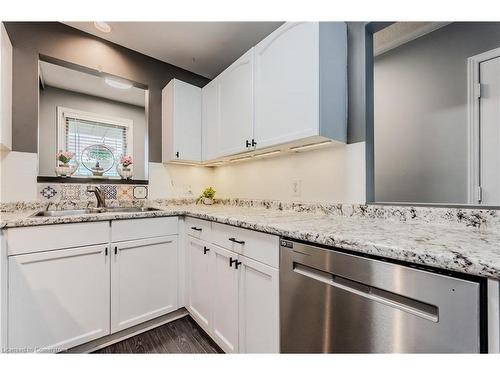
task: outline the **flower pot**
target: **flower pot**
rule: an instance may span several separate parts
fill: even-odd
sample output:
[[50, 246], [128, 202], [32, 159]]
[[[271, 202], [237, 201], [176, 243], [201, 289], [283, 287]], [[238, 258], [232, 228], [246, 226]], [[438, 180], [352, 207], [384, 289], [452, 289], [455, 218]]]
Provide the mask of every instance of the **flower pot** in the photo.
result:
[[126, 166], [126, 167], [121, 164], [118, 164], [117, 167], [117, 172], [123, 180], [124, 179], [131, 179], [133, 175], [133, 171], [131, 166]]
[[76, 162], [72, 164], [66, 163], [60, 163], [56, 166], [55, 171], [56, 175], [58, 176], [65, 177], [69, 177], [75, 173], [78, 168], [79, 164]]
[[213, 203], [213, 199], [204, 197], [203, 199], [203, 203], [206, 205], [212, 205]]

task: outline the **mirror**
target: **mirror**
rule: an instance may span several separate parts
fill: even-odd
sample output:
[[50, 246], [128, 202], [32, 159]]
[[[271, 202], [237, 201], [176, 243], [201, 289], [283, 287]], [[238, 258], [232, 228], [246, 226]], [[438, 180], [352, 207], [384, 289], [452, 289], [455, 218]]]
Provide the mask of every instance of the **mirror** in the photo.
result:
[[148, 156], [147, 143], [147, 114], [145, 109], [147, 90], [131, 82], [121, 78], [107, 75], [71, 65], [39, 60], [39, 119], [38, 124], [39, 176], [63, 176], [75, 178], [91, 178], [114, 179], [127, 178], [146, 180]]
[[374, 192], [376, 202], [432, 203], [445, 204], [500, 206], [500, 23], [491, 22], [397, 22], [373, 34], [374, 64]]

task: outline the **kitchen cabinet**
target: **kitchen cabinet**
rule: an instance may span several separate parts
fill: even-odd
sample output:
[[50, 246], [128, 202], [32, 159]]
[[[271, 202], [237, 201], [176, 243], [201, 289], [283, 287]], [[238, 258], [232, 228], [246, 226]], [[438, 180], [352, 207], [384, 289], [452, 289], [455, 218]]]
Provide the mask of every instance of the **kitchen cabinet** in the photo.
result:
[[202, 145], [201, 138], [201, 89], [195, 86], [173, 78], [165, 87], [162, 91], [162, 162], [201, 162], [201, 149]]
[[8, 258], [9, 275], [8, 280], [8, 347], [13, 350], [42, 351], [57, 352], [109, 334], [110, 330], [109, 323], [110, 299], [109, 293], [110, 261], [108, 244], [103, 245], [85, 246], [70, 249], [46, 251], [12, 256]]
[[253, 47], [242, 56], [217, 77], [219, 81], [219, 117], [220, 119], [217, 144], [219, 149], [217, 154], [226, 156], [254, 149], [253, 138]]
[[13, 48], [3, 23], [0, 22], [0, 103], [0, 150], [10, 150], [12, 146], [12, 70]]
[[168, 313], [178, 309], [177, 281], [178, 277], [178, 262], [177, 235], [171, 236], [156, 237], [132, 241], [112, 243], [111, 284], [111, 334], [116, 332]]
[[187, 287], [188, 291], [187, 303], [186, 307], [198, 324], [208, 332], [212, 326], [212, 321], [211, 317], [212, 313], [213, 300], [211, 291], [212, 289], [212, 268], [211, 247], [209, 243], [201, 240], [199, 240], [187, 235], [187, 261], [189, 270], [188, 275], [188, 283]]
[[213, 325], [212, 330], [218, 344], [223, 348], [226, 353], [238, 352], [238, 271], [236, 268], [238, 263], [237, 254], [214, 245], [211, 250], [213, 259], [213, 268], [212, 272], [213, 276]]
[[220, 122], [219, 99], [219, 93], [220, 79], [216, 78], [202, 88], [202, 160], [207, 161], [216, 159], [219, 155], [219, 126]]
[[178, 217], [161, 217], [110, 221], [11, 228], [2, 231], [2, 242], [8, 246], [4, 254], [7, 261], [6, 280], [2, 279], [2, 287], [6, 287], [7, 301], [2, 300], [2, 312], [7, 307], [7, 314], [2, 316], [2, 327], [7, 326], [7, 337], [2, 336], [2, 348], [24, 348], [28, 351], [61, 351], [122, 330], [179, 309], [179, 269], [185, 265], [180, 262], [178, 244]]
[[279, 270], [246, 257], [240, 256], [239, 281], [239, 351], [245, 353], [279, 353], [280, 348], [279, 343]]
[[226, 353], [279, 353], [279, 347], [279, 248], [278, 237], [271, 235], [221, 224], [206, 222], [212, 225], [204, 230], [211, 242], [200, 240], [188, 235], [187, 246], [188, 255], [187, 272], [189, 276], [188, 290], [189, 300], [187, 308], [193, 317]]
[[347, 31], [345, 22], [287, 22], [254, 47], [255, 65], [255, 118], [254, 137], [257, 143], [257, 148], [263, 148], [291, 142], [303, 141], [307, 144], [329, 139], [346, 142], [347, 132]]

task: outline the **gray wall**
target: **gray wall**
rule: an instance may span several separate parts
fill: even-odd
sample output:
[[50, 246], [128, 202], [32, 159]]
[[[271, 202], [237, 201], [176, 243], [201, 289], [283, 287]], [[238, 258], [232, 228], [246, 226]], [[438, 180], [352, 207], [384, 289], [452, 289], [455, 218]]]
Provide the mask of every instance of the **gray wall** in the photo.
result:
[[161, 162], [161, 90], [171, 79], [176, 78], [201, 87], [208, 83], [208, 79], [172, 65], [157, 60], [75, 29], [57, 22], [5, 22], [5, 26], [13, 45], [13, 123], [12, 146], [14, 151], [37, 152], [38, 76], [38, 58], [39, 54], [98, 70], [147, 85], [149, 89], [148, 125], [149, 129], [149, 159], [153, 162]]
[[449, 25], [381, 55], [375, 58], [374, 73], [375, 181], [375, 200], [381, 202], [465, 203], [467, 202], [467, 57], [500, 47], [500, 23], [458, 23]]
[[367, 34], [365, 29], [367, 22], [347, 22], [348, 52], [348, 124], [347, 135], [348, 143], [353, 143], [365, 141], [366, 137], [366, 120], [367, 122], [366, 110], [367, 102], [366, 97], [367, 83], [366, 79], [367, 67], [367, 62], [371, 64], [371, 57], [367, 55]]
[[146, 128], [145, 109], [141, 107], [60, 89], [47, 86], [40, 92], [39, 119], [39, 169], [38, 174], [42, 176], [54, 176], [55, 157], [57, 141], [57, 114], [56, 110], [57, 106], [61, 106], [84, 111], [123, 118], [130, 119], [133, 121], [133, 148], [134, 170], [134, 178], [139, 179], [147, 179], [145, 172], [145, 134]]

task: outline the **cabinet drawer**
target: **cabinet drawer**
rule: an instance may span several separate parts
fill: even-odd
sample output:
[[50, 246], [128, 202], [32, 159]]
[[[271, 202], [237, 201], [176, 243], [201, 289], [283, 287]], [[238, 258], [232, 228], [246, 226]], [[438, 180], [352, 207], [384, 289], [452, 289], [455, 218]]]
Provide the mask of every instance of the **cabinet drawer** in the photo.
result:
[[277, 236], [217, 223], [212, 223], [212, 242], [222, 247], [276, 268], [279, 268], [279, 237]]
[[159, 218], [149, 218], [112, 221], [111, 234], [111, 241], [114, 242], [140, 239], [154, 237], [164, 236], [176, 234], [178, 233], [178, 217], [161, 217]]
[[211, 241], [212, 223], [209, 221], [187, 217], [185, 220], [186, 230], [186, 234], [187, 234], [195, 238], [200, 239], [206, 241]]
[[109, 242], [109, 221], [102, 222], [82, 223], [47, 225], [29, 227], [11, 228], [7, 230], [7, 241], [8, 255], [13, 255], [69, 248], [107, 243]]

